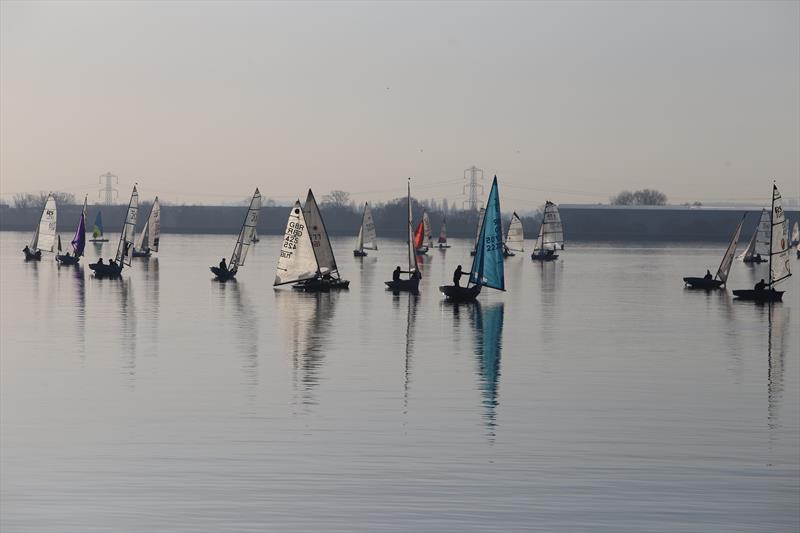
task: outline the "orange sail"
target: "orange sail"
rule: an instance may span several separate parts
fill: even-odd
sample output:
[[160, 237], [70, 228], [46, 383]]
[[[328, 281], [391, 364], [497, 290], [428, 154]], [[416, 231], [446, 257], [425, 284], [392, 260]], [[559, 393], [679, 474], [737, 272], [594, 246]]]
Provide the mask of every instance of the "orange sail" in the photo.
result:
[[415, 231], [414, 238], [414, 245], [417, 250], [423, 246], [424, 234], [424, 225], [421, 220]]

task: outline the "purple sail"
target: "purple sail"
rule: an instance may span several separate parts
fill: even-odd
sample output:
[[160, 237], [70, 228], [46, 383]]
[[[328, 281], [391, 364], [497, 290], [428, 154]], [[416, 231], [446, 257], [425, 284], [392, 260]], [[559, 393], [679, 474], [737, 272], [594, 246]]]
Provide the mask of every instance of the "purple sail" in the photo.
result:
[[74, 236], [71, 242], [76, 257], [82, 256], [84, 252], [86, 240], [85, 231], [85, 210], [81, 215], [79, 223]]

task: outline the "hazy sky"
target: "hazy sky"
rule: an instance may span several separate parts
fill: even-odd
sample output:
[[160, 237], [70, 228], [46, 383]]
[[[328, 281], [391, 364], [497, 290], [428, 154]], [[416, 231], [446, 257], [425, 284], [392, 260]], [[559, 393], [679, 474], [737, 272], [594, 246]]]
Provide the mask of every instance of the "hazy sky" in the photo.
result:
[[2, 2], [0, 9], [0, 191], [5, 199], [18, 191], [64, 190], [97, 198], [97, 176], [109, 170], [119, 175], [123, 198], [137, 179], [143, 196], [191, 202], [225, 202], [246, 196], [258, 185], [266, 196], [289, 202], [311, 185], [320, 195], [333, 188], [351, 191], [356, 201], [386, 199], [403, 194], [406, 176], [414, 176], [415, 196], [460, 200], [463, 171], [474, 163], [489, 176], [498, 173], [504, 210], [534, 208], [547, 198], [564, 203], [605, 201], [620, 188], [660, 188], [674, 201], [721, 199], [767, 201], [773, 177], [789, 198], [800, 195], [800, 2], [449, 3], [65, 2]]

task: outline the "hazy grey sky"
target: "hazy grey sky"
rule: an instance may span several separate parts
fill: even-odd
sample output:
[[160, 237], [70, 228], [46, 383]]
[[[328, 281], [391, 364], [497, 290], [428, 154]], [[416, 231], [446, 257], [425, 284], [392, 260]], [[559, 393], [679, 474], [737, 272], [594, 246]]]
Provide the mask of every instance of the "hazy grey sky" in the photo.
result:
[[533, 208], [548, 198], [558, 202], [596, 202], [623, 188], [658, 187], [676, 201], [717, 198], [767, 201], [771, 178], [777, 179], [787, 197], [800, 195], [800, 2], [459, 3], [57, 2], [2, 2], [0, 9], [0, 190], [6, 198], [15, 192], [58, 189], [97, 197], [97, 176], [109, 170], [119, 175], [123, 197], [138, 179], [143, 196], [203, 202], [226, 201], [249, 195], [256, 185], [266, 196], [289, 201], [311, 186], [321, 194], [334, 187], [353, 192], [357, 201], [400, 196], [407, 176], [415, 176], [415, 196], [460, 200], [462, 170], [474, 164], [499, 177], [504, 210]]

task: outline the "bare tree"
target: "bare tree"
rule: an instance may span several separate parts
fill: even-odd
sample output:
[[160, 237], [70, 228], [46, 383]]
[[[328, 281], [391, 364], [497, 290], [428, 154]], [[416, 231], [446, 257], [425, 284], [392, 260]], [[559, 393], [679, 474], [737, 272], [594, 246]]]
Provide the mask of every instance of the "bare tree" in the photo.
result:
[[[13, 205], [18, 208], [41, 207], [46, 202], [47, 198], [50, 193], [45, 192], [41, 192], [37, 194], [29, 193], [18, 193], [13, 196]], [[76, 202], [75, 194], [57, 191], [52, 192], [52, 193], [58, 205], [74, 205]]]
[[333, 190], [328, 194], [323, 196], [322, 203], [327, 206], [339, 208], [350, 207], [351, 203], [350, 198], [350, 193], [342, 190]]
[[666, 205], [667, 201], [667, 196], [661, 191], [650, 189], [643, 189], [633, 192], [625, 190], [610, 199], [611, 205]]
[[612, 205], [634, 205], [634, 193], [628, 190], [624, 190], [609, 200]]

